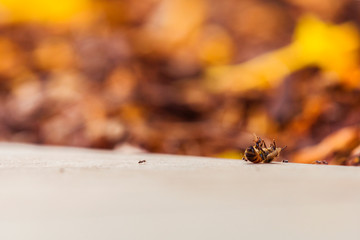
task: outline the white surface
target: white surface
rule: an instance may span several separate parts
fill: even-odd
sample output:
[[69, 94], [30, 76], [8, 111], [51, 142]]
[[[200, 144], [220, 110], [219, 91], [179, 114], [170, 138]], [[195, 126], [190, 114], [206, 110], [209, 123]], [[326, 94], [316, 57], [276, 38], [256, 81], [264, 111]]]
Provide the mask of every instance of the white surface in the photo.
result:
[[[1, 143], [0, 151], [0, 239], [252, 239], [360, 239], [360, 168], [335, 166], [291, 164], [292, 163], [255, 165], [239, 160], [232, 160], [164, 155], [122, 155], [118, 153], [70, 148], [42, 147], [26, 145]], [[142, 159], [148, 161], [144, 164], [137, 164]]]

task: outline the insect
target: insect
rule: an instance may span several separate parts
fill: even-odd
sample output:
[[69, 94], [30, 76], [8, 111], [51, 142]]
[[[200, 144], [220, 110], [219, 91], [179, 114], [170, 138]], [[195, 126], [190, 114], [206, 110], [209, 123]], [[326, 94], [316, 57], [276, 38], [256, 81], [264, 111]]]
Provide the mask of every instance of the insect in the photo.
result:
[[253, 146], [248, 147], [245, 151], [243, 160], [252, 162], [253, 163], [268, 163], [272, 162], [275, 158], [279, 157], [281, 151], [286, 148], [286, 146], [282, 148], [276, 146], [276, 143], [274, 139], [270, 146], [271, 147], [267, 147], [265, 141], [263, 140], [259, 137], [256, 136], [255, 145]]
[[145, 163], [146, 163], [146, 160], [141, 160], [137, 162], [140, 164]]

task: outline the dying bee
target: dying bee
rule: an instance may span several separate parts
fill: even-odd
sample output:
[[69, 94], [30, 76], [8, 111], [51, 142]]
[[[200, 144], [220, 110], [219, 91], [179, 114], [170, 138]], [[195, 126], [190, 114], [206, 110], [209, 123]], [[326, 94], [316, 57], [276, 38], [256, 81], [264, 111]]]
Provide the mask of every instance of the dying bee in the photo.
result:
[[273, 161], [276, 157], [279, 157], [281, 151], [286, 148], [286, 146], [282, 148], [277, 147], [274, 139], [273, 142], [270, 146], [271, 147], [267, 147], [265, 141], [260, 138], [261, 137], [256, 137], [255, 144], [254, 146], [251, 146], [246, 149], [244, 155], [246, 157], [242, 158], [247, 161], [250, 161], [254, 163], [269, 163]]

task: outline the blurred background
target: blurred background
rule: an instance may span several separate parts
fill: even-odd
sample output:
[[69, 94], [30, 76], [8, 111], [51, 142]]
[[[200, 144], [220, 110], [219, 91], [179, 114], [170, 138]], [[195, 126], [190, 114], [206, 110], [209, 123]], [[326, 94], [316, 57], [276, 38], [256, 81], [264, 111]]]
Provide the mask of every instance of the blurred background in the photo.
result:
[[241, 158], [244, 149], [253, 143], [253, 133], [269, 142], [275, 138], [278, 146], [288, 146], [282, 156], [292, 162], [313, 163], [324, 160], [331, 164], [358, 165], [360, 152], [360, 66], [359, 57], [360, 1], [342, 0], [190, 0], [32, 0], [0, 0], [0, 141], [6, 141], [112, 149], [124, 152], [140, 151], [233, 158]]

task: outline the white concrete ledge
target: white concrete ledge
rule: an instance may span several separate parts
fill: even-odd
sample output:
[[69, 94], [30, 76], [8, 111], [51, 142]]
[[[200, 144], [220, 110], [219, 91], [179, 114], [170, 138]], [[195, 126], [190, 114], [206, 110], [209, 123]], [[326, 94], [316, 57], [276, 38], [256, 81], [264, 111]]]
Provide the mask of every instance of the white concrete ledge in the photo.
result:
[[[360, 168], [322, 165], [309, 165], [285, 163], [256, 165], [239, 160], [234, 160], [154, 154], [124, 155], [114, 152], [58, 147], [43, 147], [28, 145], [0, 143], [0, 239], [177, 239], [353, 239], [359, 239], [360, 233], [358, 222], [360, 218]], [[145, 164], [138, 164], [139, 160], [146, 160]]]

